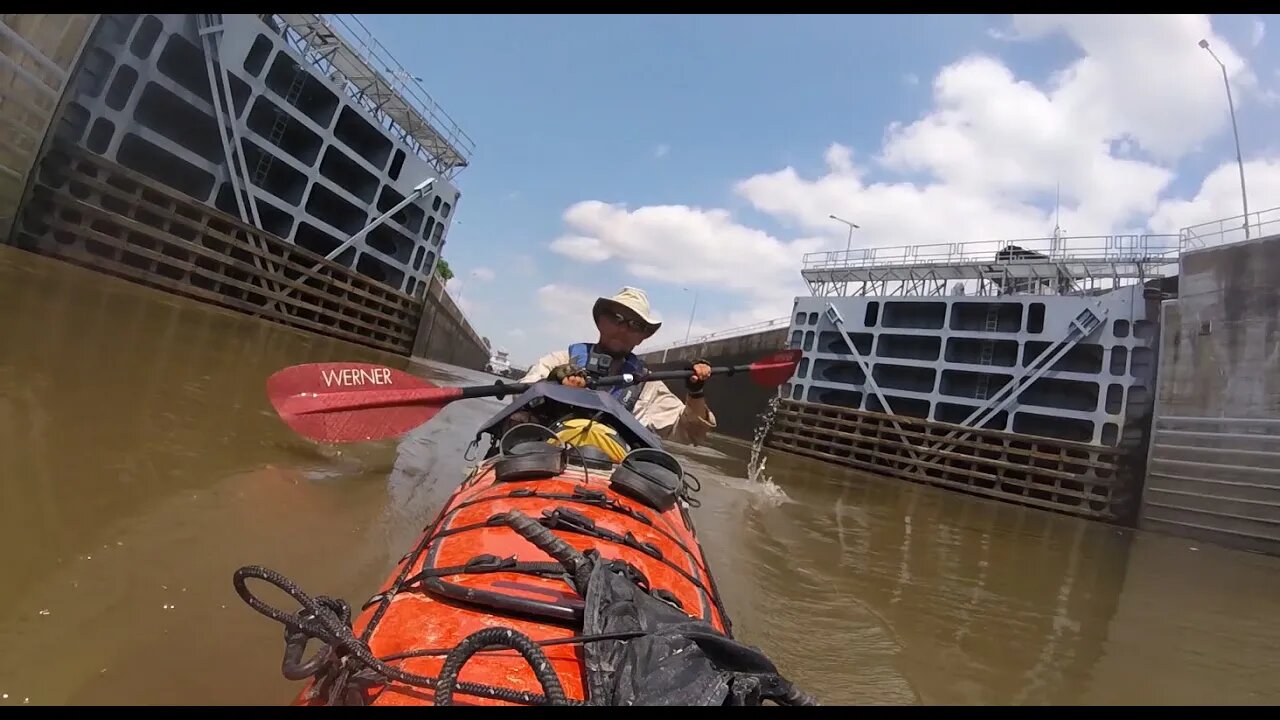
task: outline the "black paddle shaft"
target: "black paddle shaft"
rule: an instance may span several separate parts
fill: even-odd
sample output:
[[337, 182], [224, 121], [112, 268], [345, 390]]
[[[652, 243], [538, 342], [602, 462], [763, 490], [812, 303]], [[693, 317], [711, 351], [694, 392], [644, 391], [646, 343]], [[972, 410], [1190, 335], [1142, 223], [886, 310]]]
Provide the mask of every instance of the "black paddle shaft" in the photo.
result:
[[[646, 382], [685, 379], [692, 376], [692, 369], [653, 372], [637, 375], [628, 374], [602, 377], [588, 381], [588, 388], [593, 389], [638, 384]], [[461, 398], [469, 398], [492, 397], [503, 398], [510, 395], [518, 395], [532, 387], [534, 383], [506, 383], [500, 380], [491, 385], [472, 386], [461, 388]], [[751, 371], [752, 365], [713, 367], [711, 372], [712, 376], [723, 375], [731, 375]]]

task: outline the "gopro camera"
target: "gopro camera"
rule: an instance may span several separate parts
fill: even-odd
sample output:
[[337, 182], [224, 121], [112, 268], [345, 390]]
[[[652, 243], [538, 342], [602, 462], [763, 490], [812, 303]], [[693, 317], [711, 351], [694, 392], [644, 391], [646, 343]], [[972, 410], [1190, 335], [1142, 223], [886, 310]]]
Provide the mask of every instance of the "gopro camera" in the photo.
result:
[[612, 357], [606, 354], [591, 352], [587, 358], [587, 364], [585, 369], [589, 375], [596, 377], [607, 376], [613, 361]]

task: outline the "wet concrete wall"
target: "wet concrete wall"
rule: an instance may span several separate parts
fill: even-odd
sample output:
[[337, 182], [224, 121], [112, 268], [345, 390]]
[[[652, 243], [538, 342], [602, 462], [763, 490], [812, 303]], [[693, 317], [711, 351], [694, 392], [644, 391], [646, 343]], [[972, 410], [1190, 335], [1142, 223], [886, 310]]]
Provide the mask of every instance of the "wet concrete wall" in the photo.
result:
[[1160, 363], [1153, 435], [1139, 526], [1280, 555], [1280, 281], [1280, 234], [1264, 238], [1186, 253], [1182, 258], [1179, 298], [1163, 303]]
[[[788, 329], [784, 327], [759, 333], [711, 341], [642, 355], [642, 359], [655, 371], [685, 367], [695, 359], [705, 359], [715, 366], [748, 364], [771, 352], [786, 348]], [[716, 433], [744, 440], [751, 440], [770, 399], [776, 396], [777, 390], [761, 388], [743, 374], [730, 377], [714, 378], [706, 384], [706, 399], [718, 422]], [[667, 382], [670, 389], [680, 397], [684, 397], [685, 391], [683, 381]]]
[[96, 14], [29, 14], [0, 14], [0, 243], [8, 237], [18, 208], [22, 201], [25, 186], [67, 85], [67, 81], [98, 18]]
[[447, 363], [472, 370], [483, 371], [490, 356], [489, 348], [484, 344], [483, 339], [472, 327], [454, 301], [445, 290], [438, 277], [433, 274], [431, 284], [425, 297], [423, 310], [412, 352], [412, 357]]

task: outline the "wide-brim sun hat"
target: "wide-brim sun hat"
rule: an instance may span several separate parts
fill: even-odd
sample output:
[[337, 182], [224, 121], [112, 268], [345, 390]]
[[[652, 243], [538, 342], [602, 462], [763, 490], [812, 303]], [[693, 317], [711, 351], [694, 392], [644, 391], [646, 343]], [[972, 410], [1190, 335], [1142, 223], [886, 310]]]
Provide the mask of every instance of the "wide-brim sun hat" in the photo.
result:
[[610, 297], [599, 297], [595, 302], [592, 309], [592, 318], [597, 320], [601, 313], [608, 309], [620, 307], [628, 310], [635, 314], [640, 320], [648, 325], [649, 335], [653, 334], [661, 327], [662, 321], [651, 309], [647, 295], [643, 290], [625, 285], [618, 293]]

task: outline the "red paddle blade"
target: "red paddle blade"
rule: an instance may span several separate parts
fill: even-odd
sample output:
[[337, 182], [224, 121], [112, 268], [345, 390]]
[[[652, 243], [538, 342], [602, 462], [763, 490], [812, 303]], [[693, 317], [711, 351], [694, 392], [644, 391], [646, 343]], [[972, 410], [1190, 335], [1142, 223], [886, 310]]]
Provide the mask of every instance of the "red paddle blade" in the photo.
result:
[[440, 388], [423, 379], [395, 369], [368, 363], [338, 362], [305, 364], [289, 367], [276, 372], [267, 381], [268, 398], [281, 419], [298, 434], [318, 442], [339, 443], [378, 440], [398, 436], [430, 420], [449, 402], [463, 394], [459, 388]]
[[777, 387], [791, 378], [803, 353], [798, 349], [789, 349], [772, 354], [755, 362], [750, 365], [750, 377], [758, 384], [767, 388]]

